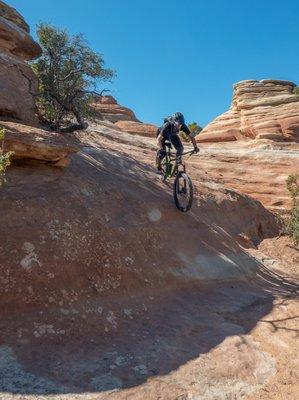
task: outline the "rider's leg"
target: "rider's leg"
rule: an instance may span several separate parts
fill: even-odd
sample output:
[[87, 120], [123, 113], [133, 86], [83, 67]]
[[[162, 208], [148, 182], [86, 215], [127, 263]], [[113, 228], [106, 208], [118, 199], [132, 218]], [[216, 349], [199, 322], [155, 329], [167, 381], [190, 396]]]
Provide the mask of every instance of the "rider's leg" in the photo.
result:
[[175, 148], [177, 152], [177, 156], [178, 162], [181, 162], [181, 157], [183, 153], [184, 149], [183, 145], [178, 135], [172, 135], [170, 139], [170, 140], [172, 144]]
[[160, 171], [162, 167], [162, 161], [166, 154], [165, 145], [165, 139], [160, 133], [157, 138], [158, 152], [157, 150], [156, 164], [158, 171]]

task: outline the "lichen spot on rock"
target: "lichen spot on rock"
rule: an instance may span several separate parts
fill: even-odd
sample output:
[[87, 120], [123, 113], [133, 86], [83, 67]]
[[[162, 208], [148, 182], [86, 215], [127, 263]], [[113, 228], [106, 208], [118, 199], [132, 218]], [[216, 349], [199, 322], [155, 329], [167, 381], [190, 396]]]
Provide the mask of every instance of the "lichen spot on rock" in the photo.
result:
[[149, 211], [147, 215], [150, 221], [152, 222], [156, 222], [160, 220], [162, 215], [160, 211], [157, 209], [153, 209]]
[[26, 270], [29, 271], [35, 266], [42, 266], [42, 263], [39, 261], [38, 256], [35, 251], [35, 246], [29, 242], [25, 242], [22, 247], [22, 249], [26, 254], [24, 258], [20, 261], [20, 265]]

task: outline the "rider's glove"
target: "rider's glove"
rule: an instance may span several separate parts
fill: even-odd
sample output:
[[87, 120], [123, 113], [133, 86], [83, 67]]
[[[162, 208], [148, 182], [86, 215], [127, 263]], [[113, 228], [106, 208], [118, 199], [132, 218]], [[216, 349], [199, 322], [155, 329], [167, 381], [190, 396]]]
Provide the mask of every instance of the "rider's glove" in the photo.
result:
[[199, 148], [197, 147], [198, 146], [194, 147], [194, 152], [197, 153], [199, 152]]

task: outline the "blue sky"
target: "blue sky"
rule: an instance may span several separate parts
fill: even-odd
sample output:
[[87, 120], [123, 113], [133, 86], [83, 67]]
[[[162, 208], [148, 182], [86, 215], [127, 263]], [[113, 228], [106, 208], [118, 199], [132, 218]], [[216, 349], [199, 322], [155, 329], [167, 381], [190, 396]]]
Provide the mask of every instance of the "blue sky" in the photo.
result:
[[37, 22], [49, 22], [61, 28], [67, 28], [71, 34], [83, 33], [93, 49], [103, 54], [107, 66], [117, 71], [117, 77], [112, 85], [105, 84], [120, 103], [133, 109], [141, 120], [160, 124], [163, 117], [177, 111], [184, 112], [187, 121], [196, 121], [203, 126], [230, 107], [232, 91], [232, 84], [243, 79], [255, 79], [272, 78], [292, 80], [299, 84], [299, 4], [298, 0], [158, 0], [41, 0], [4, 0], [10, 5], [16, 8], [31, 26], [33, 36]]

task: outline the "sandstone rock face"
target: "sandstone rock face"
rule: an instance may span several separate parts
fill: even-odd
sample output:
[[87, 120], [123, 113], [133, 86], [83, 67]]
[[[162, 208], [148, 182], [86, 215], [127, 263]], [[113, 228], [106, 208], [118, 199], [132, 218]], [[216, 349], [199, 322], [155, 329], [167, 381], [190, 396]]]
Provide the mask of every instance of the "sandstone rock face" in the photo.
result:
[[6, 122], [0, 121], [0, 127], [4, 127], [5, 131], [4, 152], [13, 151], [13, 159], [32, 159], [36, 160], [57, 166], [63, 167], [69, 165], [69, 155], [77, 151], [75, 146], [71, 145], [65, 140], [61, 134], [50, 132], [37, 128], [10, 122]]
[[[33, 127], [38, 125], [38, 120], [35, 114], [35, 108], [34, 95], [37, 90], [37, 80], [31, 68], [26, 64], [26, 60], [30, 60], [40, 55], [41, 50], [39, 45], [30, 36], [28, 26], [20, 14], [14, 9], [0, 1], [0, 127], [5, 128], [5, 140], [3, 148], [5, 152], [8, 151], [13, 151], [13, 159], [19, 159], [36, 160], [58, 166], [66, 166], [69, 162], [69, 155], [77, 150], [75, 147], [68, 144], [62, 135]], [[12, 120], [17, 122], [7, 122]]]
[[35, 115], [35, 108], [33, 95], [36, 91], [37, 85], [36, 79], [31, 69], [24, 61], [30, 60], [39, 56], [41, 52], [40, 46], [32, 39], [29, 33], [29, 29], [23, 18], [14, 9], [2, 2], [0, 2], [0, 84], [0, 118], [5, 118], [14, 119], [27, 124], [36, 125], [38, 121]]
[[101, 119], [109, 121], [114, 123], [120, 121], [132, 121], [139, 122], [135, 115], [133, 111], [126, 107], [119, 105], [113, 96], [99, 96], [94, 98], [94, 101], [92, 105], [96, 116], [101, 118]]
[[22, 29], [27, 32], [29, 32], [29, 27], [22, 16], [13, 8], [9, 6], [2, 1], [0, 0], [0, 16], [20, 27]]
[[[247, 194], [259, 201], [267, 208], [276, 213], [285, 214], [291, 207], [292, 203], [291, 198], [286, 188], [286, 181], [289, 175], [298, 173], [299, 157], [299, 143], [289, 142], [275, 142], [268, 140], [258, 139], [246, 142], [238, 141], [226, 143], [201, 144], [198, 163], [193, 162], [199, 173], [204, 170], [207, 180], [220, 182], [226, 186]], [[188, 171], [191, 169], [188, 165]]]
[[25, 60], [30, 60], [35, 58], [39, 56], [41, 52], [40, 46], [33, 40], [29, 33], [29, 28], [28, 26], [20, 14], [15, 10], [4, 3], [0, 1], [0, 47], [2, 51], [6, 51], [19, 57]]
[[33, 94], [37, 92], [37, 83], [35, 75], [30, 67], [20, 59], [7, 53], [0, 53], [0, 119], [5, 119], [7, 118], [26, 123], [30, 125], [37, 125], [37, 119], [35, 113], [35, 106]]
[[[251, 256], [247, 247], [255, 247], [264, 239], [277, 234], [278, 228], [274, 217], [259, 202], [206, 178], [199, 166], [187, 169], [194, 183], [195, 197], [192, 213], [180, 214], [173, 204], [172, 185], [167, 185], [155, 177], [153, 139], [115, 132], [130, 142], [117, 143], [108, 136], [76, 132], [76, 140], [82, 151], [74, 155], [72, 165], [62, 173], [45, 165], [38, 168], [25, 165], [8, 168], [6, 184], [0, 190], [1, 215], [0, 234], [0, 312], [0, 353], [1, 397], [6, 400], [16, 396], [26, 400], [36, 396], [42, 400], [47, 398], [86, 399], [86, 392], [91, 399], [141, 400], [202, 398], [206, 399], [241, 398], [248, 394], [254, 395], [270, 381], [266, 391], [267, 398], [284, 389], [287, 376], [289, 391], [295, 385], [296, 339], [294, 335], [296, 309], [291, 297], [292, 283], [285, 275], [281, 281], [278, 273], [272, 274], [255, 255]], [[272, 321], [285, 328], [273, 330]], [[282, 307], [283, 295], [287, 296], [287, 307]], [[283, 370], [280, 378], [275, 377], [279, 368]], [[247, 248], [240, 245], [242, 235]], [[277, 351], [278, 343], [284, 351]]]
[[294, 93], [295, 84], [289, 81], [271, 80], [249, 80], [242, 81], [234, 85], [233, 101], [230, 110], [221, 115], [205, 127], [196, 140], [200, 142], [213, 141], [222, 141], [258, 139], [269, 139], [279, 141], [292, 141], [299, 142], [299, 96]]
[[99, 96], [94, 99], [92, 106], [95, 112], [95, 116], [104, 121], [103, 122], [107, 121], [113, 124], [115, 129], [120, 130], [124, 132], [130, 133], [142, 136], [155, 136], [157, 129], [158, 128], [154, 125], [140, 122], [136, 117], [133, 111], [129, 109], [118, 104], [116, 100], [113, 96]]
[[120, 121], [115, 123], [116, 126], [122, 130], [126, 132], [138, 135], [145, 136], [153, 137], [155, 136], [157, 131], [157, 127], [155, 125], [137, 122], [131, 121]]

